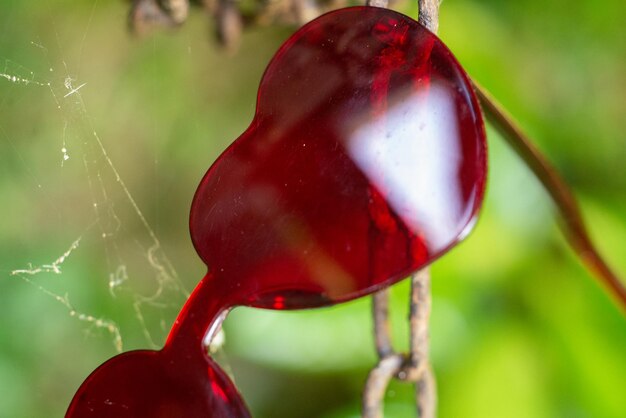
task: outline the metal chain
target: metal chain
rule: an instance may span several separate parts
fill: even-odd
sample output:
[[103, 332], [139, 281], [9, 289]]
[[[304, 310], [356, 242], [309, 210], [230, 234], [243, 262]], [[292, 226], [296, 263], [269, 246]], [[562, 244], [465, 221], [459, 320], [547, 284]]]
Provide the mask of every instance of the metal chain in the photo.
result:
[[442, 0], [418, 0], [418, 9], [419, 11], [418, 22], [435, 34], [438, 32], [439, 22], [439, 10]]
[[[388, 385], [393, 378], [415, 384], [417, 414], [418, 418], [434, 418], [436, 414], [436, 382], [428, 359], [429, 341], [429, 322], [431, 307], [430, 276], [429, 270], [425, 268], [411, 277], [411, 293], [409, 317], [410, 333], [410, 347], [408, 355], [395, 352], [392, 345], [389, 318], [389, 292], [386, 288], [375, 294], [372, 299], [375, 343], [379, 361], [369, 374], [363, 391], [362, 418], [382, 418], [384, 398]], [[419, 10], [419, 23], [435, 34], [438, 29], [438, 13], [441, 0], [418, 0]], [[367, 6], [388, 7], [388, 0], [366, 0]]]
[[435, 380], [428, 359], [429, 338], [428, 327], [431, 305], [430, 276], [427, 267], [411, 277], [411, 293], [409, 317], [410, 331], [410, 348], [408, 353], [398, 353], [392, 348], [388, 306], [389, 300], [389, 292], [386, 288], [373, 296], [373, 309], [375, 342], [379, 360], [377, 364], [369, 373], [363, 392], [362, 418], [383, 418], [383, 402], [387, 387], [393, 378], [403, 381], [414, 383], [416, 387], [416, 404], [419, 418], [434, 418], [436, 407], [436, 391]]

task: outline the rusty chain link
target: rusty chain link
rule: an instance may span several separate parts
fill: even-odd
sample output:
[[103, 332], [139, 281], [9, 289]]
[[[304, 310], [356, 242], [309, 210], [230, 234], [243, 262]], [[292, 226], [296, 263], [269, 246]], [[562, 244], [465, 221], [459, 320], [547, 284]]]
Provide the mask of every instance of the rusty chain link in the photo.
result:
[[409, 317], [410, 331], [410, 348], [408, 353], [398, 353], [392, 348], [389, 318], [389, 292], [386, 288], [373, 296], [374, 331], [376, 348], [379, 357], [379, 361], [369, 374], [363, 391], [362, 414], [363, 418], [383, 418], [383, 402], [387, 387], [392, 379], [414, 383], [416, 387], [416, 404], [419, 418], [435, 418], [436, 392], [434, 376], [430, 367], [428, 356], [429, 339], [428, 332], [428, 326], [431, 305], [429, 269], [425, 268], [411, 277], [411, 293]]
[[[393, 378], [415, 384], [417, 414], [418, 418], [434, 418], [436, 414], [436, 382], [428, 359], [429, 343], [429, 322], [431, 306], [430, 279], [429, 269], [425, 268], [411, 277], [411, 292], [409, 318], [410, 332], [409, 354], [396, 353], [392, 347], [389, 317], [389, 292], [387, 288], [375, 294], [372, 299], [375, 343], [379, 361], [369, 374], [363, 391], [362, 418], [382, 418], [385, 393], [390, 382]], [[435, 34], [438, 29], [438, 15], [441, 0], [418, 0], [419, 12], [418, 22]], [[388, 7], [388, 0], [366, 0], [367, 6]]]

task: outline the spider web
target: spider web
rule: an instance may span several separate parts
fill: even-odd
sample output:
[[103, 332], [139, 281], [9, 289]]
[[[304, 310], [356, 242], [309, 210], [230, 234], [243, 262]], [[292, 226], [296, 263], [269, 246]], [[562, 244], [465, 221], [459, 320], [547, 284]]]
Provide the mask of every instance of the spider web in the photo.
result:
[[[100, 62], [93, 61], [104, 26], [116, 25], [113, 36], [121, 37], [129, 43], [121, 48], [125, 52], [134, 47], [144, 53], [154, 70], [158, 64], [157, 41], [132, 45], [123, 25], [126, 3], [102, 6], [96, 0], [85, 10], [68, 11], [66, 15], [49, 9], [50, 17], [42, 28], [33, 29], [30, 35], [9, 40], [9, 33], [29, 34], [11, 23], [26, 7], [13, 5], [0, 21], [0, 59], [0, 164], [4, 175], [0, 185], [4, 207], [0, 222], [0, 244], [6, 256], [0, 256], [0, 285], [6, 298], [28, 299], [36, 308], [30, 316], [27, 308], [12, 310], [9, 316], [23, 316], [14, 322], [31, 327], [34, 323], [59, 320], [59, 312], [63, 312], [62, 325], [43, 325], [57, 329], [59, 341], [83, 331], [88, 338], [67, 343], [80, 353], [82, 349], [99, 353], [86, 355], [104, 360], [117, 352], [131, 348], [160, 348], [175, 316], [199, 278], [200, 264], [191, 262], [195, 256], [184, 228], [191, 192], [197, 182], [187, 181], [202, 172], [199, 166], [181, 178], [186, 184], [179, 193], [163, 192], [161, 182], [174, 185], [176, 176], [169, 173], [171, 160], [162, 156], [170, 144], [152, 108], [132, 109], [132, 105], [116, 102], [130, 99], [115, 94], [133, 89], [118, 85], [120, 73], [107, 74], [106, 70], [93, 72], [94, 67], [110, 64], [110, 59], [129, 58], [122, 53], [103, 54]], [[166, 80], [155, 70], [145, 85], [143, 100], [154, 100]], [[19, 401], [24, 395], [16, 392], [0, 403], [5, 411], [25, 411]], [[138, 113], [121, 119], [115, 108], [123, 105]], [[169, 254], [178, 251], [187, 253], [176, 268]], [[183, 277], [191, 276], [189, 283], [183, 283], [178, 272], [182, 265]], [[121, 120], [129, 123], [125, 128], [114, 126]], [[155, 145], [147, 142], [151, 135], [157, 138]], [[171, 227], [166, 218], [176, 215]]]
[[[59, 149], [59, 168], [63, 169], [75, 153], [80, 161], [90, 198], [89, 204], [93, 209], [89, 224], [61, 255], [51, 262], [38, 265], [31, 263], [24, 267], [11, 270], [9, 275], [17, 277], [32, 285], [64, 306], [71, 316], [94, 327], [108, 332], [118, 353], [123, 350], [123, 342], [118, 325], [114, 321], [77, 310], [71, 303], [68, 294], [60, 295], [48, 290], [45, 285], [35, 281], [36, 277], [47, 274], [63, 275], [63, 268], [79, 249], [81, 241], [101, 239], [108, 275], [99, 279], [107, 286], [111, 297], [116, 299], [118, 292], [127, 291], [127, 283], [133, 279], [127, 259], [120, 247], [121, 231], [129, 224], [138, 224], [144, 231], [137, 231], [137, 236], [143, 236], [145, 243], [137, 242], [148, 266], [152, 273], [153, 291], [149, 293], [133, 293], [133, 309], [143, 330], [144, 337], [151, 347], [159, 347], [157, 341], [148, 328], [144, 314], [146, 304], [162, 310], [170, 304], [171, 293], [178, 293], [184, 297], [188, 296], [178, 277], [178, 273], [163, 250], [160, 240], [147, 219], [108, 152], [94, 125], [81, 91], [89, 83], [80, 81], [64, 60], [60, 70], [50, 67], [50, 73], [62, 73], [61, 77], [46, 78], [36, 76], [34, 72], [6, 58], [1, 77], [17, 86], [42, 88], [41, 94], [50, 94], [57, 109], [58, 117], [64, 122]], [[46, 191], [46, 184], [37, 180], [40, 175], [25, 158], [21, 159], [26, 171], [36, 180], [35, 188]], [[7, 131], [2, 131], [3, 138], [19, 153], [16, 142]], [[130, 206], [130, 213], [119, 215], [116, 206], [123, 204]], [[48, 48], [39, 42], [30, 42], [33, 46], [42, 50], [44, 55], [48, 55]], [[121, 194], [121, 198], [111, 199], [112, 194]]]

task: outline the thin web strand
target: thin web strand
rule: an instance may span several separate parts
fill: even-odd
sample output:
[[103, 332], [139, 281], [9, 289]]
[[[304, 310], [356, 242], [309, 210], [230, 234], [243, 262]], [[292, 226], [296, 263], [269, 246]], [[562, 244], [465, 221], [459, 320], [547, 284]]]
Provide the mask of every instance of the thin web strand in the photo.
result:
[[[156, 290], [148, 295], [135, 294], [133, 308], [147, 341], [155, 348], [154, 339], [148, 329], [142, 308], [146, 304], [159, 308], [167, 307], [167, 303], [160, 303], [159, 298], [163, 297], [165, 286], [183, 295], [188, 296], [179, 281], [177, 272], [163, 251], [160, 241], [141, 210], [109, 155], [87, 112], [80, 90], [88, 87], [86, 82], [79, 82], [72, 76], [66, 61], [61, 61], [66, 74], [58, 84], [53, 80], [41, 82], [35, 77], [35, 73], [10, 60], [6, 60], [0, 79], [21, 86], [48, 87], [56, 106], [63, 118], [63, 129], [61, 141], [61, 168], [70, 157], [71, 138], [83, 143], [92, 142], [103, 158], [130, 205], [152, 241], [152, 245], [144, 253], [149, 266], [155, 271]], [[107, 192], [108, 186], [104, 180], [96, 159], [89, 160], [89, 150], [83, 150], [83, 163], [94, 209], [95, 223], [99, 225], [101, 237], [105, 242], [104, 248], [109, 269], [108, 286], [111, 297], [116, 297], [116, 290], [129, 280], [129, 273], [114, 238], [122, 227], [122, 221], [116, 212]], [[116, 347], [121, 347], [121, 335], [114, 321], [79, 312], [70, 305], [68, 297], [62, 297], [29, 280], [25, 280], [40, 291], [60, 302], [68, 309], [70, 315], [99, 328], [111, 329]], [[82, 234], [72, 244], [69, 249], [51, 263], [39, 265], [32, 263], [26, 267], [9, 270], [9, 274], [25, 279], [29, 276], [48, 273], [62, 274], [61, 266], [78, 246], [83, 238]], [[27, 172], [33, 179], [38, 189], [43, 189], [42, 184], [28, 165], [17, 147], [0, 125], [0, 134], [14, 150]], [[50, 50], [39, 41], [31, 41], [32, 45], [41, 50], [47, 58]], [[79, 133], [72, 138], [71, 131], [83, 131], [81, 127], [87, 127], [88, 134]], [[161, 328], [165, 329], [165, 322], [161, 319]], [[49, 72], [54, 73], [53, 66], [49, 65]], [[61, 49], [57, 31], [57, 43]], [[65, 91], [59, 94], [59, 86]], [[94, 141], [86, 141], [87, 136]], [[86, 31], [91, 27], [89, 22]], [[92, 9], [93, 16], [96, 5]]]

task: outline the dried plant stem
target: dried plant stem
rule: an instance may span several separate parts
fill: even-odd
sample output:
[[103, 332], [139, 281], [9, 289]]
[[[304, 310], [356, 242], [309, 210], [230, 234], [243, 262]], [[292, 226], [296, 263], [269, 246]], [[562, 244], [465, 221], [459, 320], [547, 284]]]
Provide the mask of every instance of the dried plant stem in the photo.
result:
[[474, 81], [474, 87], [485, 114], [490, 123], [499, 131], [508, 143], [522, 159], [540, 181], [554, 202], [562, 219], [561, 227], [567, 239], [581, 259], [594, 274], [609, 290], [626, 314], [626, 289], [623, 283], [607, 264], [591, 240], [574, 196], [565, 182], [514, 121], [485, 89]]

